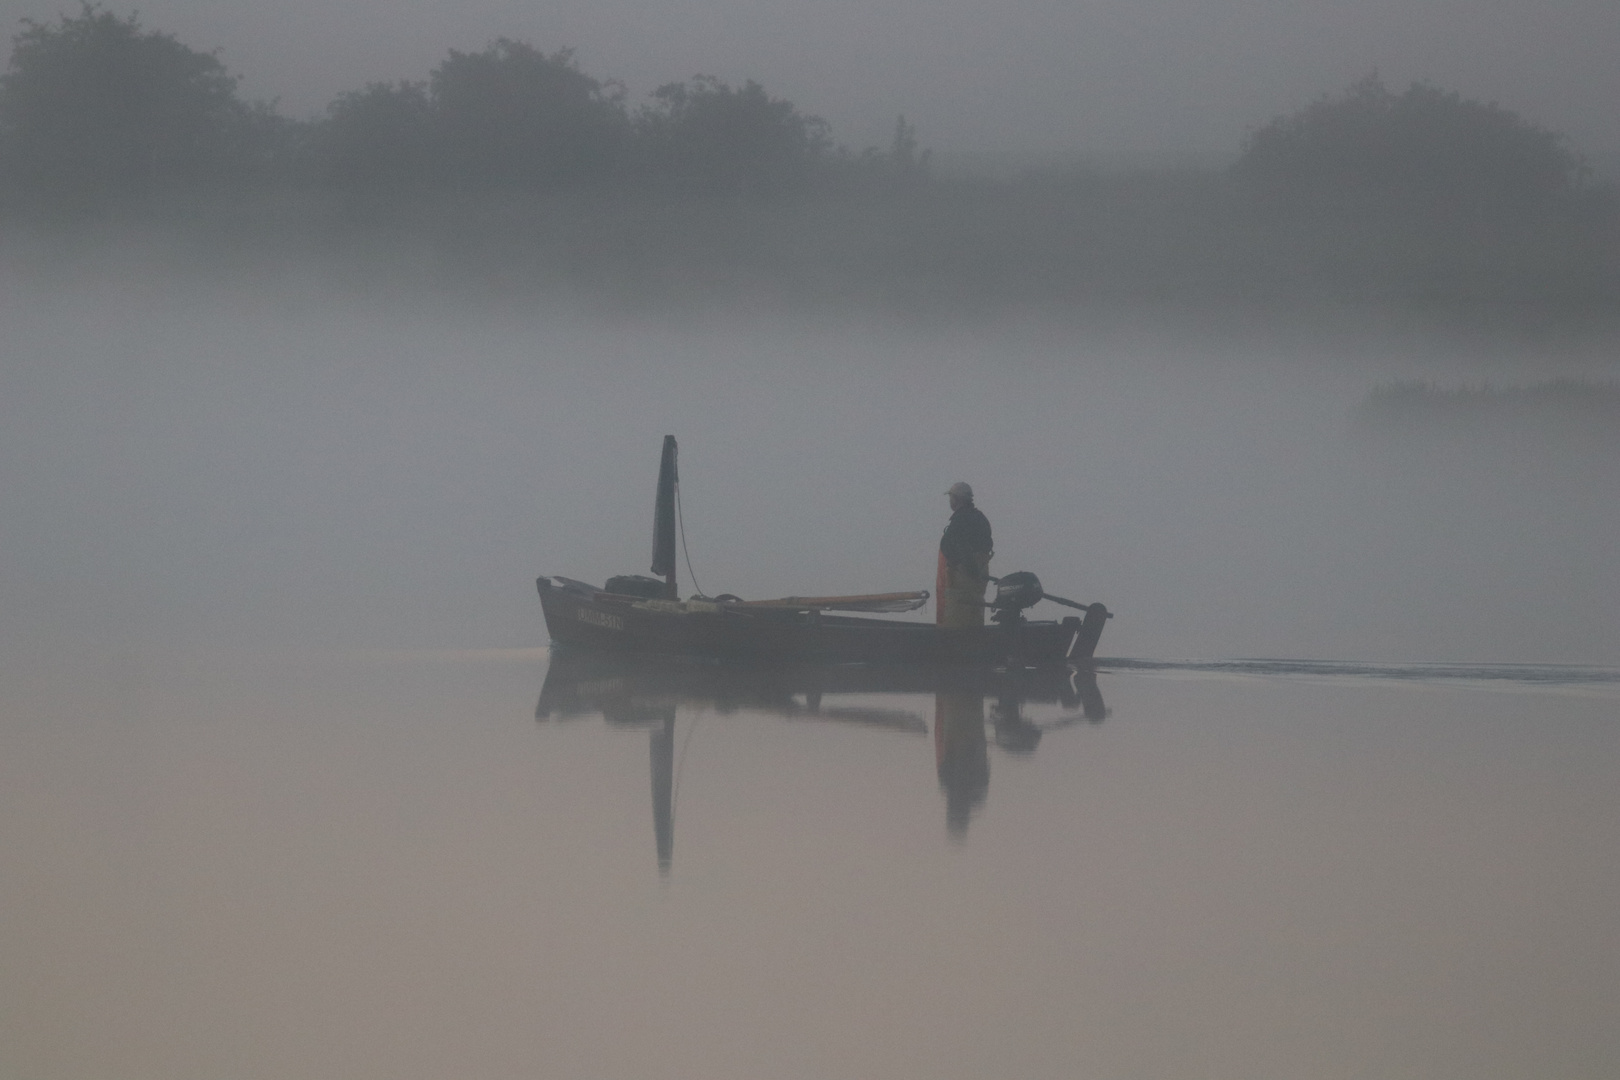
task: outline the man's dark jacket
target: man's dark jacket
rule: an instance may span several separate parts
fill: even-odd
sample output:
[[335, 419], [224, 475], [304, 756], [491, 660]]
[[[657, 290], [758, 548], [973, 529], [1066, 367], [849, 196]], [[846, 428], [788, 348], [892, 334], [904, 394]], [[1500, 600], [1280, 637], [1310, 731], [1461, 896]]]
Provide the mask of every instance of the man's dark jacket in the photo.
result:
[[991, 526], [984, 514], [970, 503], [953, 513], [940, 541], [940, 550], [953, 570], [965, 572], [977, 579], [983, 572], [983, 562], [973, 556], [987, 556], [993, 549]]

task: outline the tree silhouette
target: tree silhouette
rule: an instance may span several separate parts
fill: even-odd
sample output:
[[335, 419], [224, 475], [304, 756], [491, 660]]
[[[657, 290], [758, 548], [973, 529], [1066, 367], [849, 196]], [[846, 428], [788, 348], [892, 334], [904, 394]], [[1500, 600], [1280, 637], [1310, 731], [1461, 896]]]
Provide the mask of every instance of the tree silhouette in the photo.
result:
[[699, 76], [683, 83], [669, 83], [654, 91], [654, 103], [640, 110], [636, 120], [644, 172], [690, 191], [706, 194], [766, 193], [799, 187], [809, 182], [831, 145], [826, 121], [800, 113], [791, 102], [770, 97], [759, 83], [750, 80], [737, 90], [713, 76]]
[[70, 200], [146, 194], [167, 187], [234, 176], [252, 165], [254, 136], [267, 130], [267, 110], [246, 108], [236, 97], [236, 80], [214, 54], [195, 51], [166, 34], [142, 30], [135, 15], [121, 19], [87, 2], [78, 13], [53, 24], [24, 20], [24, 29], [15, 36], [8, 70], [0, 79], [0, 136], [5, 142], [13, 181], [29, 192]]
[[909, 183], [918, 181], [926, 177], [931, 157], [931, 151], [918, 149], [919, 145], [915, 126], [907, 122], [903, 114], [897, 120], [889, 154], [889, 163], [897, 179]]
[[501, 38], [480, 53], [454, 51], [431, 73], [430, 92], [436, 149], [441, 170], [462, 186], [568, 187], [608, 178], [616, 167], [629, 126], [619, 86], [589, 77], [579, 69], [569, 48], [547, 55], [527, 43]]
[[1526, 121], [1499, 105], [1467, 100], [1426, 83], [1415, 83], [1401, 94], [1391, 93], [1374, 73], [1355, 84], [1337, 99], [1322, 98], [1293, 115], [1277, 118], [1248, 135], [1234, 173], [1256, 193], [1279, 203], [1330, 200], [1403, 204], [1429, 209], [1449, 205], [1470, 209], [1520, 210], [1539, 205], [1571, 189], [1580, 176], [1581, 160], [1564, 145], [1563, 136]]
[[429, 179], [433, 164], [434, 117], [426, 83], [403, 81], [396, 83], [370, 83], [362, 90], [343, 94], [330, 105], [318, 140], [324, 178], [342, 191], [355, 195], [395, 194], [419, 186]]

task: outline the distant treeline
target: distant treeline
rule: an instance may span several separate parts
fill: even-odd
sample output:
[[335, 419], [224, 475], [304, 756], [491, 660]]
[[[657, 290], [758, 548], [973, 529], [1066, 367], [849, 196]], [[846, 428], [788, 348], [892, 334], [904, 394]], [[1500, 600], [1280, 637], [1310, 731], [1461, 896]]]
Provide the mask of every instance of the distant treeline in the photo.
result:
[[1476, 103], [1421, 82], [1395, 93], [1374, 77], [1250, 131], [1229, 169], [1118, 174], [1053, 169], [1000, 180], [939, 175], [903, 117], [887, 147], [853, 151], [836, 143], [827, 124], [751, 81], [738, 87], [707, 75], [666, 85], [634, 104], [620, 83], [583, 72], [572, 53], [501, 38], [478, 52], [450, 51], [424, 81], [377, 82], [339, 96], [318, 119], [296, 120], [238, 94], [238, 81], [217, 57], [89, 3], [52, 23], [24, 21], [0, 84], [0, 219], [54, 221], [133, 215], [194, 224], [223, 208], [279, 237], [302, 229], [324, 237], [334, 224], [424, 237], [443, 271], [514, 269], [541, 280], [632, 295], [698, 289], [773, 291], [787, 298], [861, 297], [898, 304], [1059, 303], [1126, 297], [1141, 299], [1242, 297], [1611, 308], [1620, 297], [1620, 210], [1564, 138], [1495, 104]]
[[219, 57], [87, 3], [79, 13], [49, 24], [25, 20], [0, 83], [0, 144], [9, 188], [20, 199], [87, 204], [137, 198], [189, 186], [303, 185], [371, 197], [427, 192], [556, 191], [649, 185], [709, 196], [795, 191], [848, 176], [913, 178], [925, 165], [908, 124], [900, 120], [890, 149], [854, 155], [833, 145], [827, 124], [750, 81], [737, 88], [708, 75], [658, 88], [647, 102], [632, 108], [621, 84], [582, 72], [569, 49], [546, 53], [524, 42], [501, 38], [477, 53], [451, 50], [425, 81], [375, 83], [337, 97], [319, 120], [289, 120], [268, 104], [246, 102]]

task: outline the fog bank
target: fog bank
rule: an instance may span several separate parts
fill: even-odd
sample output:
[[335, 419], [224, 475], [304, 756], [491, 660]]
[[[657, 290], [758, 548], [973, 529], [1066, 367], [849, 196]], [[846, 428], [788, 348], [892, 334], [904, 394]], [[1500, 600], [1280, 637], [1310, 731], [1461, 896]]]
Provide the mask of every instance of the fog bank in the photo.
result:
[[948, 483], [968, 479], [996, 528], [996, 570], [1033, 569], [1053, 592], [1116, 609], [1101, 653], [1159, 657], [1288, 656], [1348, 659], [1615, 663], [1620, 660], [1617, 445], [1525, 441], [1408, 453], [1357, 428], [1354, 410], [1376, 386], [1402, 379], [1518, 385], [1559, 376], [1614, 379], [1611, 341], [1512, 341], [1295, 322], [1206, 328], [1186, 319], [936, 321], [735, 311], [607, 316], [396, 290], [340, 295], [293, 278], [209, 283], [181, 274], [42, 275], [12, 267], [0, 303], [0, 498], [0, 634], [13, 647], [516, 647], [545, 641], [533, 577], [559, 573], [590, 580], [647, 569], [657, 448], [665, 432], [681, 438], [686, 533], [701, 588], [750, 596], [929, 588]]

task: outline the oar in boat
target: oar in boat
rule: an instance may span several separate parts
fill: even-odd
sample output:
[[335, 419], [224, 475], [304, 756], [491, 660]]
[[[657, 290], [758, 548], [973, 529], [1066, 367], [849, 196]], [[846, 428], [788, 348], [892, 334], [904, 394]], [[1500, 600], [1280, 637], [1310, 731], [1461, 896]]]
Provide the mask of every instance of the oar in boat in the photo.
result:
[[905, 612], [920, 608], [931, 598], [929, 591], [818, 597], [787, 597], [775, 599], [751, 601], [733, 601], [739, 606], [747, 608], [789, 608], [799, 610], [815, 609], [883, 613]]

